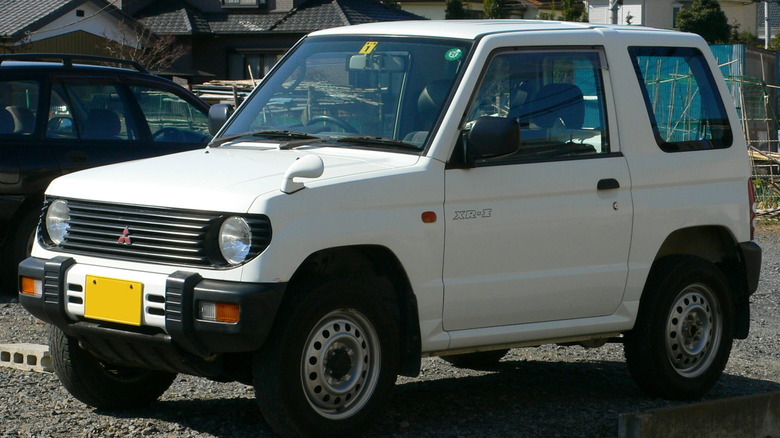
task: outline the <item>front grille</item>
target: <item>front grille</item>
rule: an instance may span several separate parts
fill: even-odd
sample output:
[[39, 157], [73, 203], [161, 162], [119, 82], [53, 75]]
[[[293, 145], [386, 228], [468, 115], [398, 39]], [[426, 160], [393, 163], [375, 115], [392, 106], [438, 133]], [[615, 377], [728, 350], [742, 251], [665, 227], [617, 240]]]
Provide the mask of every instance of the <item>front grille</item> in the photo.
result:
[[[45, 226], [41, 226], [42, 243], [53, 250], [125, 260], [169, 264], [209, 267], [227, 267], [228, 263], [222, 257], [217, 245], [219, 228], [223, 221], [233, 214], [89, 202], [78, 200], [68, 200], [70, 218], [68, 232], [63, 242], [56, 246], [47, 241]], [[253, 242], [248, 260], [260, 253], [267, 247], [271, 239], [271, 228], [269, 219], [263, 215], [244, 216], [252, 229]], [[44, 210], [44, 218], [51, 200], [47, 200]]]

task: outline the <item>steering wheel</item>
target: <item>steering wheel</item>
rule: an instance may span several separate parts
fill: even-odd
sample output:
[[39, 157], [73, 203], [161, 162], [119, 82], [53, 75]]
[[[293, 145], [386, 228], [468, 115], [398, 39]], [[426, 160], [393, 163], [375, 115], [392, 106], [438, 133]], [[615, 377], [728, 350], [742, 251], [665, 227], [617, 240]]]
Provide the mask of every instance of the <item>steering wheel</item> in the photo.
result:
[[357, 129], [347, 122], [332, 116], [326, 115], [321, 115], [312, 118], [307, 122], [305, 126], [309, 126], [313, 125], [317, 123], [332, 124], [337, 126], [341, 128], [345, 131], [349, 133], [358, 133]]
[[154, 141], [173, 142], [186, 142], [187, 140], [186, 135], [180, 130], [176, 128], [168, 127], [164, 127], [153, 133], [152, 137]]

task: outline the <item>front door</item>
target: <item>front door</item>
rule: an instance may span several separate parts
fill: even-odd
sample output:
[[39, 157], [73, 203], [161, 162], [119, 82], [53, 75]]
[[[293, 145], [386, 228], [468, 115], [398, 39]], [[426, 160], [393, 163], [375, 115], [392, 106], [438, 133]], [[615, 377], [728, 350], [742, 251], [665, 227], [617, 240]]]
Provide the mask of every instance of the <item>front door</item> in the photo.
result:
[[512, 155], [480, 160], [471, 169], [452, 165], [446, 172], [445, 208], [446, 212], [444, 329], [448, 331], [609, 315], [619, 307], [625, 287], [632, 220], [632, 207], [628, 166], [609, 127], [607, 81], [602, 52], [596, 49], [562, 50], [497, 51], [493, 56], [465, 120], [486, 116], [515, 118], [521, 124], [521, 148]]

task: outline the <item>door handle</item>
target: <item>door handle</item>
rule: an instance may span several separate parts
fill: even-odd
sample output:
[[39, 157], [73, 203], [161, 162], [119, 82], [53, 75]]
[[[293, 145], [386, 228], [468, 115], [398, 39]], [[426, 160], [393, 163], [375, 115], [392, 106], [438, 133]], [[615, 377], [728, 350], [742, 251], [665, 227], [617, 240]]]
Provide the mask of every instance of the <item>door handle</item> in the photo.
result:
[[597, 188], [599, 190], [607, 190], [618, 189], [620, 188], [620, 184], [616, 179], [612, 178], [608, 178], [606, 179], [602, 179], [598, 181]]

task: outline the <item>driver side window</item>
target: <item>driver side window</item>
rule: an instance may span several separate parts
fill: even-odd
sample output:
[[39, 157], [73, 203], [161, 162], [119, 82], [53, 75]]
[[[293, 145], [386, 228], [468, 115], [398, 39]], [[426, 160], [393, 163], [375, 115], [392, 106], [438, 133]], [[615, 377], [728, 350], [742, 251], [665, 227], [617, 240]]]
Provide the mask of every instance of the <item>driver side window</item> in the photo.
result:
[[[564, 159], [570, 157], [591, 156], [610, 152], [608, 142], [604, 90], [601, 68], [601, 55], [597, 50], [554, 50], [503, 51], [494, 55], [483, 75], [482, 81], [469, 110], [467, 120], [473, 121], [481, 117], [502, 117], [516, 120], [520, 127], [520, 148], [515, 154], [490, 160], [497, 161]], [[467, 122], [464, 129], [470, 129], [472, 122]]]

